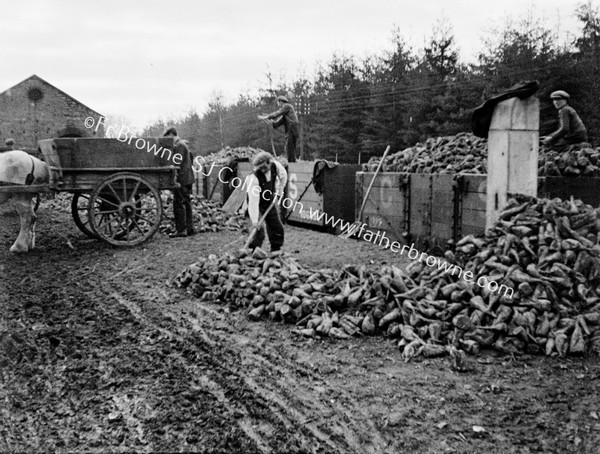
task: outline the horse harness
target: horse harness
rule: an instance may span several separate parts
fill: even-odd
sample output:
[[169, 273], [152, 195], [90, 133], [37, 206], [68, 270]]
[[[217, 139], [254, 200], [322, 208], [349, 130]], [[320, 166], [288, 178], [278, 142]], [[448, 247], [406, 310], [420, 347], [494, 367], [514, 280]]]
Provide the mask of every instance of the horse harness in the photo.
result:
[[35, 178], [34, 174], [35, 168], [35, 163], [32, 157], [30, 155], [30, 159], [32, 164], [32, 168], [30, 173], [26, 176], [25, 185], [30, 185], [33, 183]]

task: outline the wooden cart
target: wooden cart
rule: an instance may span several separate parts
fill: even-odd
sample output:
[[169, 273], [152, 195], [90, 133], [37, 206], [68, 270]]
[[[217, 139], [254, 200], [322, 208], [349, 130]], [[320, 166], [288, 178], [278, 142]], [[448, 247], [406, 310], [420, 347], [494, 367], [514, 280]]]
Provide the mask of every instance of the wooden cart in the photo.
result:
[[83, 138], [59, 138], [39, 141], [39, 148], [51, 174], [47, 185], [17, 187], [16, 191], [29, 192], [69, 192], [73, 194], [71, 206], [72, 216], [78, 228], [88, 236], [101, 239], [111, 244], [121, 246], [135, 246], [147, 241], [156, 233], [162, 220], [163, 210], [160, 190], [179, 188], [176, 178], [181, 160], [173, 151], [173, 138], [134, 138], [128, 142], [115, 139]]

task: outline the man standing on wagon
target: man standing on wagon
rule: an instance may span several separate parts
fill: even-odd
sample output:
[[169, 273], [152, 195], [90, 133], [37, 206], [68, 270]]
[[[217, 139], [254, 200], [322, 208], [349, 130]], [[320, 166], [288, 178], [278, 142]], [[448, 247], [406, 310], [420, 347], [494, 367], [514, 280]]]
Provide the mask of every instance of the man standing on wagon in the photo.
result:
[[194, 181], [194, 174], [192, 166], [192, 157], [186, 142], [179, 137], [176, 128], [170, 127], [164, 132], [164, 137], [174, 137], [173, 155], [179, 154], [183, 157], [178, 174], [177, 181], [181, 187], [174, 190], [173, 208], [176, 232], [168, 236], [171, 237], [184, 237], [194, 235], [196, 232], [194, 227], [191, 197], [192, 189]]
[[285, 96], [281, 95], [277, 97], [278, 110], [266, 115], [259, 115], [258, 118], [265, 121], [270, 121], [275, 129], [284, 124], [284, 128], [286, 135], [286, 140], [285, 147], [288, 163], [296, 162], [296, 145], [299, 135], [299, 123], [297, 115], [293, 106]]

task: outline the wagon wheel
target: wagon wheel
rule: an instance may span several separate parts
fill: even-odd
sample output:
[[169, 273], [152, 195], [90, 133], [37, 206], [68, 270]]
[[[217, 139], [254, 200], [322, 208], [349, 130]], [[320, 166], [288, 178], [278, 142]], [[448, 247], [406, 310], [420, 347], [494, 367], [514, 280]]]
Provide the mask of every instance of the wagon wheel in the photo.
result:
[[98, 237], [111, 244], [116, 245], [134, 246], [143, 243], [153, 236], [159, 228], [163, 213], [163, 209], [159, 192], [146, 180], [137, 174], [129, 173], [118, 173], [101, 182], [93, 191], [90, 198], [88, 213], [91, 228]]
[[71, 204], [71, 214], [76, 225], [86, 236], [93, 238], [99, 238], [93, 231], [89, 223], [89, 203], [91, 195], [87, 193], [74, 193]]

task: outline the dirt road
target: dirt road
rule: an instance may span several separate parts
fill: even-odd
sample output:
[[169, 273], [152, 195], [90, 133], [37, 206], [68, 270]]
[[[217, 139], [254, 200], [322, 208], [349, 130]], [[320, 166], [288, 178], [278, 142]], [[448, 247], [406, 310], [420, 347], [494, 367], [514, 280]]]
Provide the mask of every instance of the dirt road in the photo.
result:
[[[487, 354], [471, 359], [471, 371], [461, 374], [450, 370], [448, 359], [403, 362], [392, 341], [384, 338], [366, 338], [344, 341], [300, 339], [291, 334], [289, 326], [266, 322], [250, 323], [242, 313], [228, 313], [226, 307], [198, 301], [186, 293], [166, 287], [165, 283], [199, 256], [239, 247], [240, 232], [207, 233], [190, 238], [170, 239], [160, 234], [141, 248], [117, 249], [81, 235], [66, 213], [44, 209], [40, 214], [37, 251], [26, 255], [11, 255], [7, 252], [17, 232], [17, 217], [0, 217], [0, 451], [176, 452], [271, 453], [484, 453], [598, 453], [600, 444], [600, 370], [597, 357], [568, 359], [523, 356], [514, 358]], [[397, 257], [370, 244], [338, 239], [327, 234], [287, 227], [286, 247], [303, 263], [316, 267], [335, 267], [345, 263], [399, 261]]]

